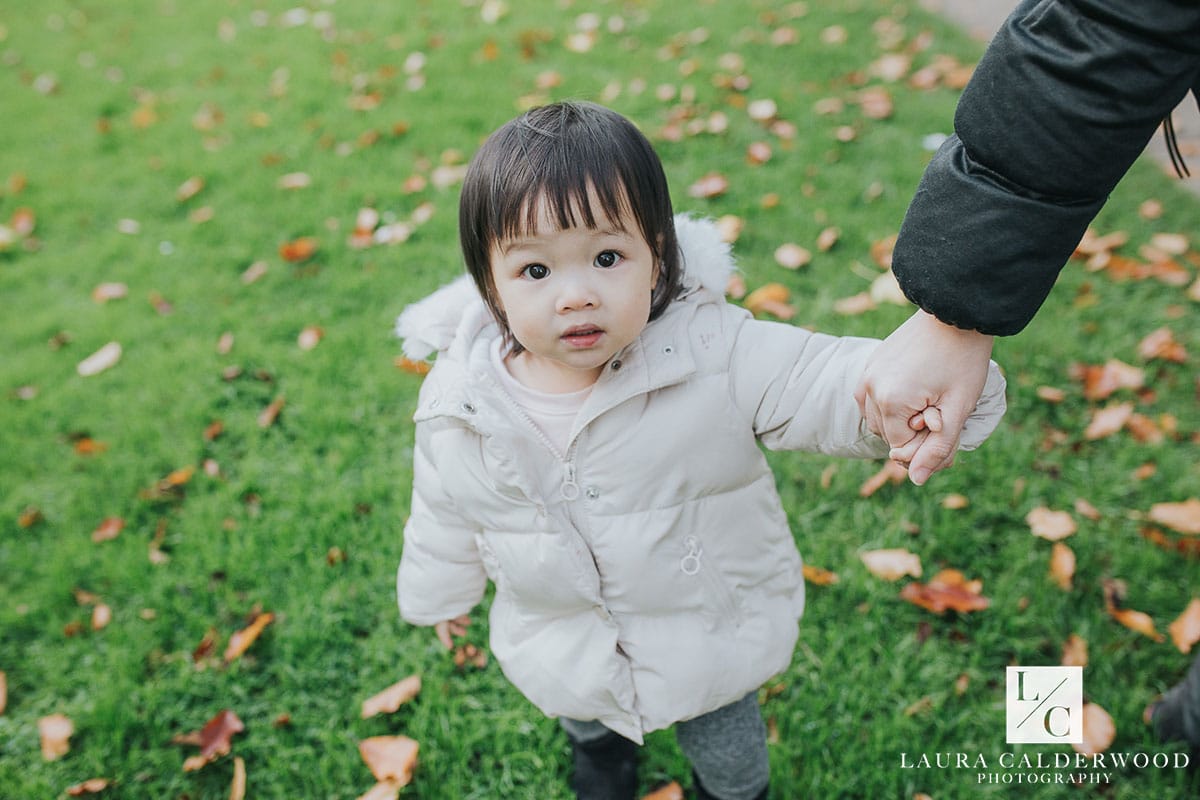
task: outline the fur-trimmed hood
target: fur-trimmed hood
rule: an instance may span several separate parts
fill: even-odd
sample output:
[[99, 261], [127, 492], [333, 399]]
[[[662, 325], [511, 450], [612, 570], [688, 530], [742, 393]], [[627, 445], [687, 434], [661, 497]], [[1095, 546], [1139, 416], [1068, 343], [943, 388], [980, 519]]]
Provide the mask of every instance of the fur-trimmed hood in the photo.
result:
[[[402, 339], [403, 354], [411, 359], [421, 360], [449, 348], [465, 319], [477, 319], [477, 314], [468, 312], [486, 308], [470, 276], [464, 274], [425, 298], [406, 307], [397, 319], [395, 329], [397, 336]], [[683, 294], [704, 290], [722, 299], [728, 280], [736, 268], [729, 244], [723, 241], [713, 221], [678, 213], [674, 220], [681, 258]]]

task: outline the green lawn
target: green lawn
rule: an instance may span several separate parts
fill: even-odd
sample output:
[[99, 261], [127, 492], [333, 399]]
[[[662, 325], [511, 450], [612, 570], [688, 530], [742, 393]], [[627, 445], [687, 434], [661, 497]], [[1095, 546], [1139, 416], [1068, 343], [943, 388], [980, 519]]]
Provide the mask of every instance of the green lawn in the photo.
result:
[[[104, 797], [228, 798], [236, 756], [244, 761], [250, 798], [357, 798], [375, 783], [356, 748], [368, 736], [403, 734], [420, 741], [420, 765], [403, 798], [565, 798], [569, 755], [564, 735], [506, 683], [497, 666], [457, 669], [429, 632], [399, 622], [392, 586], [408, 509], [417, 376], [396, 368], [392, 321], [402, 308], [458, 274], [455, 172], [487, 133], [532, 103], [568, 97], [601, 100], [634, 119], [657, 143], [680, 211], [739, 216], [746, 224], [735, 249], [750, 288], [775, 280], [792, 289], [796, 323], [844, 334], [885, 336], [910, 310], [891, 304], [856, 316], [836, 313], [834, 302], [866, 290], [878, 271], [869, 249], [896, 231], [928, 156], [924, 137], [949, 130], [956, 88], [913, 88], [907, 77], [928, 65], [973, 63], [981, 48], [907, 0], [768, 2], [471, 2], [48, 0], [0, 8], [0, 243], [0, 664], [8, 689], [0, 723], [0, 798], [55, 798], [86, 778], [109, 778]], [[1181, 769], [1117, 769], [1106, 786], [979, 784], [976, 769], [904, 768], [922, 753], [968, 752], [995, 767], [1002, 754], [1070, 753], [1066, 747], [1004, 744], [1004, 667], [1056, 664], [1071, 633], [1089, 642], [1084, 692], [1115, 720], [1114, 753], [1171, 753], [1140, 720], [1144, 705], [1183, 675], [1191, 657], [1120, 625], [1104, 610], [1103, 581], [1126, 580], [1128, 606], [1151, 615], [1161, 633], [1200, 592], [1200, 559], [1160, 548], [1142, 536], [1150, 506], [1200, 496], [1200, 311], [1192, 285], [1200, 263], [1200, 204], [1144, 163], [1119, 188], [1095, 227], [1130, 234], [1120, 253], [1134, 259], [1155, 232], [1189, 235], [1185, 285], [1114, 277], [1073, 262], [1033, 326], [995, 348], [1009, 379], [1009, 413], [995, 439], [923, 488], [890, 484], [864, 500], [858, 488], [882, 466], [779, 453], [771, 458], [805, 560], [839, 574], [839, 583], [812, 587], [794, 664], [764, 691], [776, 798], [1187, 797], [1200, 790], [1198, 779]], [[900, 586], [867, 573], [860, 552], [905, 547], [921, 557], [927, 578], [944, 566], [982, 580], [990, 609], [940, 617], [899, 599]], [[1073, 514], [1074, 589], [1064, 592], [1047, 579], [1050, 543], [1032, 535], [1024, 517], [1039, 505]], [[192, 773], [181, 766], [197, 749], [171, 743], [228, 707], [246, 723], [230, 754]], [[1145, 369], [1145, 387], [1089, 401], [1069, 367], [1114, 359]], [[1157, 443], [1124, 431], [1093, 441], [1083, 435], [1094, 410], [1121, 400], [1167, 432]], [[643, 756], [643, 788], [690, 779], [672, 735], [653, 733]], [[393, 714], [361, 720], [361, 701], [414, 672], [425, 679], [420, 697]], [[407, 242], [354, 248], [349, 241], [361, 208], [377, 209], [384, 223], [411, 222]], [[42, 758], [37, 720], [54, 713], [74, 721], [69, 753], [54, 762]], [[230, 637], [263, 609], [276, 617], [245, 655], [225, 666], [220, 657]], [[1138, 356], [1139, 341], [1165, 325], [1187, 352], [1183, 363]], [[117, 365], [86, 378], [75, 367], [110, 341], [123, 347]], [[861, 89], [884, 86], [895, 106], [884, 120], [863, 115]], [[885, 52], [912, 55], [906, 78], [891, 83], [871, 68]], [[810, 265], [787, 272], [772, 257], [788, 241], [815, 252]], [[728, 191], [710, 199], [689, 196], [689, 186], [712, 171], [728, 178]], [[312, 258], [288, 262], [279, 248], [304, 236], [318, 242]], [[759, 100], [772, 100], [792, 131], [751, 118]], [[103, 283], [124, 283], [127, 296], [98, 303], [92, 292]], [[756, 167], [745, 155], [755, 141], [771, 145], [771, 161]], [[105, 518], [125, 521], [115, 539], [92, 541]], [[818, 251], [817, 236], [830, 226], [841, 232], [832, 250]], [[95, 604], [111, 608], [111, 624], [92, 630]], [[258, 417], [276, 399], [283, 411], [265, 428]], [[1138, 215], [1147, 198], [1163, 204], [1160, 218]], [[216, 655], [193, 657], [211, 628]], [[1061, 403], [1039, 398], [1043, 385], [1063, 390]], [[310, 328], [321, 329], [315, 348], [297, 344]], [[1098, 510], [1095, 520], [1074, 510], [1081, 498]]]

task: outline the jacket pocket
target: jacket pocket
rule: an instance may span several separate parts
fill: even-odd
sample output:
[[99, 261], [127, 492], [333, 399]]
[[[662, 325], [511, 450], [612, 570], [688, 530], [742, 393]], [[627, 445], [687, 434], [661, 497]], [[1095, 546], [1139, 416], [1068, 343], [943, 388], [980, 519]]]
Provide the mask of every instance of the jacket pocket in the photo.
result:
[[740, 627], [742, 620], [742, 612], [732, 589], [713, 561], [705, 556], [702, 542], [696, 536], [686, 536], [683, 542], [685, 551], [679, 562], [679, 570], [691, 579], [699, 582], [702, 595], [702, 607], [708, 629], [714, 629], [729, 625]]

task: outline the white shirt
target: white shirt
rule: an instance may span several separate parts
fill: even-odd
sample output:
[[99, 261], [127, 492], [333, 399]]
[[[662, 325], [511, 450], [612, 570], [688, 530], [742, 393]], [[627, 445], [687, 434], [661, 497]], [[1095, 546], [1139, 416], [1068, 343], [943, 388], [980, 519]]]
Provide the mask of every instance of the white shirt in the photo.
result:
[[561, 393], [549, 393], [536, 390], [522, 384], [511, 374], [504, 359], [501, 340], [497, 340], [491, 351], [493, 368], [503, 388], [527, 414], [537, 427], [562, 454], [566, 452], [573, 423], [591, 391], [591, 385], [575, 392]]

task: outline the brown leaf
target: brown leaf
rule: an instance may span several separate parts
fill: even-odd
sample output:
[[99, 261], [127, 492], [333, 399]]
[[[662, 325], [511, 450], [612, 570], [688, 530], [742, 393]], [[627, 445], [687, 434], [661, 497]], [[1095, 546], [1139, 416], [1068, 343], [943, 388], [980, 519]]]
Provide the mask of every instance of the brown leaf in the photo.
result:
[[210, 627], [206, 632], [197, 646], [192, 653], [192, 659], [194, 663], [198, 663], [209, 656], [215, 650], [217, 635], [216, 628]]
[[964, 495], [956, 493], [951, 493], [942, 498], [940, 505], [944, 508], [950, 510], [960, 510], [969, 507], [969, 499]]
[[78, 363], [76, 368], [79, 375], [85, 377], [91, 377], [115, 366], [120, 360], [122, 353], [121, 345], [117, 342], [109, 342], [94, 353]]
[[177, 188], [175, 196], [178, 202], [184, 202], [196, 196], [205, 187], [205, 182], [203, 178], [198, 176], [193, 176], [186, 180]]
[[1114, 359], [1110, 359], [1103, 365], [1072, 365], [1071, 374], [1084, 383], [1084, 397], [1089, 400], [1099, 400], [1106, 399], [1119, 389], [1141, 389], [1144, 384], [1144, 370]]
[[1061, 542], [1056, 541], [1052, 548], [1050, 563], [1050, 576], [1060, 588], [1066, 591], [1071, 591], [1076, 567], [1076, 557], [1071, 548]]
[[74, 732], [73, 722], [67, 717], [61, 714], [54, 714], [38, 719], [38, 726], [41, 742], [41, 749], [44, 760], [51, 761], [63, 757], [70, 749], [69, 739]]
[[7, 703], [7, 680], [6, 673], [2, 670], [0, 670], [0, 716], [4, 713]]
[[641, 800], [684, 800], [685, 796], [681, 786], [674, 781], [644, 796]]
[[952, 569], [943, 569], [926, 584], [908, 583], [900, 593], [901, 598], [940, 615], [948, 610], [966, 613], [985, 609], [990, 606], [990, 600], [982, 595], [982, 582], [978, 580], [968, 581], [960, 571]]
[[1099, 521], [1102, 517], [1101, 513], [1090, 502], [1083, 498], [1077, 498], [1074, 503], [1074, 508], [1077, 513], [1086, 518], [1093, 521]]
[[405, 678], [364, 701], [362, 705], [361, 715], [363, 719], [369, 718], [378, 714], [395, 712], [401, 705], [416, 697], [421, 689], [421, 679], [419, 675], [413, 675]]
[[1025, 520], [1034, 535], [1052, 541], [1058, 541], [1070, 536], [1076, 532], [1077, 526], [1070, 514], [1063, 511], [1055, 511], [1045, 507], [1038, 507], [1031, 510], [1027, 515]]
[[403, 356], [397, 356], [394, 360], [394, 366], [399, 369], [408, 373], [422, 376], [429, 373], [431, 367], [431, 363], [424, 361], [413, 360]]
[[117, 282], [106, 282], [97, 285], [93, 290], [91, 294], [92, 299], [98, 303], [105, 303], [111, 300], [122, 299], [126, 297], [128, 293], [128, 288], [126, 284]]
[[863, 483], [859, 490], [859, 495], [864, 498], [872, 495], [886, 484], [901, 484], [907, 479], [907, 470], [900, 464], [890, 460], [883, 463], [881, 470]]
[[1073, 748], [1078, 752], [1085, 755], [1094, 755], [1105, 752], [1111, 745], [1115, 738], [1116, 732], [1115, 725], [1111, 717], [1105, 709], [1092, 702], [1085, 702], [1083, 706], [1082, 732], [1083, 742], [1071, 744]]
[[111, 782], [105, 778], [92, 778], [77, 784], [72, 785], [66, 789], [67, 796], [78, 797], [86, 795], [100, 793], [109, 787]]
[[223, 656], [224, 661], [227, 664], [240, 657], [257, 639], [268, 624], [274, 620], [274, 614], [270, 612], [259, 613], [250, 625], [236, 632], [231, 636]]
[[17, 522], [19, 527], [26, 530], [43, 521], [44, 516], [40, 509], [31, 506], [25, 508], [18, 516]]
[[391, 782], [399, 786], [407, 785], [411, 781], [413, 769], [416, 763], [419, 747], [418, 742], [406, 736], [378, 736], [362, 740], [359, 744], [360, 755], [378, 781]]
[[229, 800], [244, 800], [246, 789], [246, 773], [244, 760], [240, 757], [234, 757], [234, 772], [230, 789]]
[[797, 244], [791, 243], [786, 243], [775, 250], [774, 256], [776, 263], [787, 269], [795, 270], [806, 265], [811, 262], [812, 254], [806, 249]]
[[279, 249], [280, 256], [286, 261], [294, 263], [306, 261], [314, 255], [318, 247], [318, 240], [314, 237], [302, 237], [283, 243]]
[[833, 308], [836, 313], [844, 315], [859, 315], [876, 308], [877, 304], [869, 292], [861, 292], [855, 295], [839, 299], [834, 302]]
[[770, 313], [782, 319], [790, 318], [794, 310], [786, 303], [790, 297], [790, 289], [778, 283], [767, 283], [748, 294], [743, 302], [744, 307], [756, 315], [764, 313]]
[[835, 246], [840, 237], [840, 229], [833, 227], [826, 227], [818, 235], [816, 242], [817, 249], [821, 252], [827, 252]]
[[1167, 627], [1175, 646], [1183, 653], [1187, 654], [1195, 643], [1200, 642], [1200, 598], [1193, 598], [1182, 614]]
[[1181, 502], [1169, 502], [1153, 504], [1147, 517], [1152, 521], [1183, 534], [1200, 534], [1200, 499], [1194, 498]]
[[830, 585], [838, 583], [840, 579], [837, 574], [829, 570], [822, 568], [813, 566], [806, 563], [802, 568], [802, 573], [805, 580], [809, 583], [815, 585]]
[[1095, 412], [1084, 433], [1085, 439], [1096, 440], [1108, 437], [1120, 431], [1132, 416], [1134, 407], [1132, 403], [1119, 403], [1100, 409]]
[[285, 397], [281, 395], [277, 397], [258, 415], [257, 422], [260, 428], [267, 428], [273, 425], [276, 421], [285, 404]]
[[1152, 332], [1142, 339], [1138, 346], [1138, 355], [1145, 360], [1160, 359], [1183, 364], [1187, 359], [1187, 353], [1183, 346], [1175, 340], [1173, 333], [1168, 327], [1162, 327]]
[[1147, 613], [1126, 608], [1121, 608], [1116, 605], [1112, 605], [1107, 609], [1110, 616], [1119, 623], [1129, 629], [1153, 639], [1158, 642], [1164, 641], [1164, 637], [1156, 630], [1153, 619]]
[[1155, 248], [1176, 256], [1185, 254], [1189, 249], [1189, 241], [1187, 235], [1176, 233], [1156, 233], [1151, 236], [1150, 243]]
[[688, 190], [688, 195], [694, 198], [707, 199], [722, 195], [729, 190], [729, 180], [719, 173], [712, 172], [703, 176], [692, 184]]
[[99, 603], [93, 609], [91, 621], [91, 626], [94, 631], [99, 631], [108, 626], [112, 618], [112, 610], [107, 604]]
[[111, 540], [116, 538], [124, 527], [125, 523], [124, 519], [119, 517], [109, 517], [104, 519], [96, 529], [91, 534], [92, 541], [98, 543]]
[[892, 266], [892, 257], [895, 244], [898, 237], [896, 233], [875, 242], [870, 247], [870, 254], [873, 261], [880, 267], [886, 270], [890, 270]]
[[922, 566], [919, 556], [904, 549], [882, 549], [860, 553], [860, 558], [868, 570], [875, 576], [888, 581], [894, 581], [906, 575], [917, 578], [922, 576]]
[[1038, 398], [1051, 403], [1059, 403], [1066, 399], [1066, 393], [1058, 388], [1044, 385], [1037, 388], [1036, 393]]
[[857, 100], [862, 109], [863, 115], [869, 119], [878, 120], [886, 119], [892, 116], [894, 109], [894, 103], [890, 92], [882, 87], [871, 87], [859, 93]]
[[298, 336], [297, 344], [302, 351], [310, 351], [314, 349], [323, 337], [324, 333], [322, 327], [309, 325], [305, 327]]
[[1075, 634], [1071, 634], [1066, 642], [1064, 643], [1061, 662], [1063, 666], [1071, 666], [1086, 667], [1088, 663], [1088, 648], [1086, 640]]
[[183, 767], [184, 771], [195, 771], [230, 751], [232, 736], [245, 730], [244, 725], [234, 712], [227, 709], [220, 712], [207, 722], [200, 731], [178, 737], [174, 740], [178, 743], [187, 743], [198, 744], [201, 748], [199, 754], [186, 759]]

